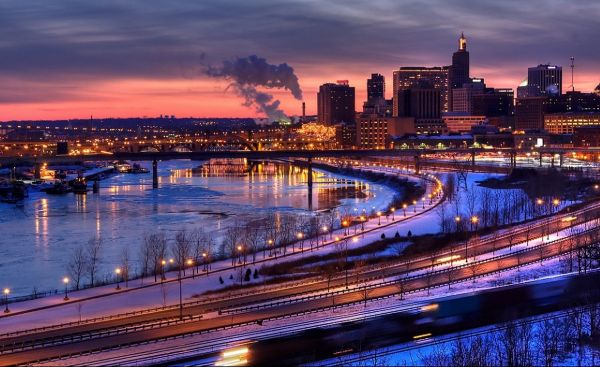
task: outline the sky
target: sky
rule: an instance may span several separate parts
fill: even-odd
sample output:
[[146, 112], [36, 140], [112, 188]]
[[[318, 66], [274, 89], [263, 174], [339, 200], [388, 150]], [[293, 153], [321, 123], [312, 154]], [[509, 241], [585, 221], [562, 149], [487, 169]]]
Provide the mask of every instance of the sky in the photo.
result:
[[[600, 25], [600, 2], [596, 0], [477, 0], [372, 0], [368, 1], [338, 0], [275, 1], [265, 0], [127, 0], [86, 1], [82, 0], [0, 0], [0, 120], [123, 117], [168, 115], [206, 117], [260, 117], [254, 106], [246, 106], [229, 79], [207, 75], [206, 70], [236, 59], [255, 55], [273, 65], [288, 64], [297, 76], [308, 114], [316, 114], [316, 92], [320, 84], [344, 79], [357, 88], [356, 106], [361, 106], [366, 94], [366, 80], [372, 72], [386, 76], [387, 97], [391, 99], [392, 71], [401, 66], [436, 66], [449, 64], [461, 31], [467, 36], [471, 62], [471, 76], [484, 77], [488, 86], [515, 88], [526, 75], [527, 67], [547, 62], [564, 66], [564, 88], [570, 85], [568, 70], [569, 58], [575, 56], [575, 85], [577, 90], [590, 91], [600, 82], [600, 51], [597, 36]], [[301, 101], [287, 89], [268, 89], [281, 103], [278, 107], [290, 115], [301, 114]]]

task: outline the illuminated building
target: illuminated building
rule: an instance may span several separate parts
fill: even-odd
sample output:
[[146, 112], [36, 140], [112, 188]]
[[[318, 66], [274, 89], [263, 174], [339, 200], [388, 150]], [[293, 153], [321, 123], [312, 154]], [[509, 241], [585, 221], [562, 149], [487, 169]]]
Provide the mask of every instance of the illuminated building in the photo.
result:
[[528, 68], [527, 91], [528, 97], [544, 96], [551, 95], [558, 95], [562, 94], [562, 67], [554, 65], [544, 64], [540, 64], [539, 66]]
[[568, 112], [566, 113], [546, 114], [544, 117], [544, 127], [549, 133], [556, 134], [573, 134], [577, 128], [589, 127], [600, 128], [600, 112]]
[[486, 118], [485, 116], [475, 116], [462, 112], [450, 112], [443, 114], [442, 118], [448, 132], [470, 132], [473, 126], [481, 125], [485, 122]]
[[400, 69], [393, 72], [393, 116], [399, 116], [399, 109], [397, 97], [399, 92], [403, 90], [417, 87], [424, 82], [428, 83], [440, 92], [440, 111], [448, 111], [448, 76], [449, 66], [445, 66], [443, 67], [401, 67]]
[[317, 95], [318, 115], [318, 121], [327, 125], [333, 125], [338, 123], [347, 122], [355, 122], [355, 88], [349, 86], [348, 81], [338, 81], [336, 84], [332, 83], [327, 83], [319, 87], [319, 91]]
[[448, 106], [450, 111], [453, 111], [453, 97], [454, 89], [462, 88], [465, 83], [469, 83], [471, 81], [469, 75], [469, 53], [467, 50], [467, 41], [462, 33], [459, 42], [459, 46], [457, 51], [453, 53], [452, 60], [452, 64], [449, 69], [448, 83], [450, 91], [448, 97]]
[[366, 114], [361, 114], [357, 117], [356, 130], [356, 141], [358, 146], [362, 148], [375, 149], [382, 149], [387, 147], [393, 137], [414, 133], [415, 129], [414, 118], [391, 117], [387, 117], [375, 114], [368, 115]]

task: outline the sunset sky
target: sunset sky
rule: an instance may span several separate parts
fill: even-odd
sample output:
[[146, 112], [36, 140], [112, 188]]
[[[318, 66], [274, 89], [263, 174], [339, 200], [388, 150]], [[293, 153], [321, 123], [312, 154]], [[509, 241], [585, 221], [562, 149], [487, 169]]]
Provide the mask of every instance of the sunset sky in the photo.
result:
[[[400, 66], [448, 65], [461, 31], [468, 37], [472, 76], [484, 77], [488, 86], [515, 88], [526, 75], [526, 67], [548, 62], [564, 66], [564, 89], [570, 85], [568, 65], [570, 55], [576, 58], [575, 86], [577, 90], [590, 91], [600, 82], [600, 50], [598, 38], [600, 27], [600, 2], [593, 0], [474, 1], [470, 0], [390, 1], [321, 1], [201, 0], [78, 1], [72, 0], [36, 1], [6, 0], [0, 3], [0, 120], [149, 116], [164, 114], [204, 117], [256, 117], [255, 109], [242, 106], [243, 99], [234, 93], [226, 80], [206, 77], [205, 68], [238, 57], [257, 55], [274, 64], [288, 63], [299, 78], [308, 114], [316, 114], [316, 89], [324, 82], [346, 79], [357, 88], [357, 109], [365, 98], [366, 78], [375, 71], [385, 75], [390, 99], [392, 71]], [[287, 114], [300, 114], [302, 104], [286, 90], [275, 90], [274, 94]]]

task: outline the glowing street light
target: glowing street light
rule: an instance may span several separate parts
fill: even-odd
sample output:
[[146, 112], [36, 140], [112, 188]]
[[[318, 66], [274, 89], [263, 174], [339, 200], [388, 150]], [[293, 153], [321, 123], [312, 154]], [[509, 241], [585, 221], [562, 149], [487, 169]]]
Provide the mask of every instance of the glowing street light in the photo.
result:
[[416, 209], [417, 201], [415, 200], [413, 200], [413, 203], [414, 213], [416, 213]]
[[120, 279], [122, 272], [121, 268], [117, 267], [115, 270], [116, 277], [117, 279], [117, 283], [116, 290], [120, 290]]
[[395, 209], [396, 211], [395, 207], [392, 207], [390, 210], [392, 214], [392, 221], [396, 220], [395, 219]]
[[8, 288], [4, 288], [3, 291], [4, 296], [5, 300], [5, 308], [4, 313], [9, 313], [10, 311], [8, 307], [8, 296], [10, 292], [10, 289]]
[[381, 217], [382, 213], [383, 212], [379, 211], [376, 213], [378, 217], [378, 225], [381, 225]]
[[64, 301], [68, 301], [69, 300], [68, 293], [68, 287], [69, 279], [68, 277], [64, 277], [63, 280], [64, 286], [65, 284]]
[[408, 205], [405, 202], [403, 205], [402, 203], [403, 215], [405, 218], [406, 216], [406, 210]]

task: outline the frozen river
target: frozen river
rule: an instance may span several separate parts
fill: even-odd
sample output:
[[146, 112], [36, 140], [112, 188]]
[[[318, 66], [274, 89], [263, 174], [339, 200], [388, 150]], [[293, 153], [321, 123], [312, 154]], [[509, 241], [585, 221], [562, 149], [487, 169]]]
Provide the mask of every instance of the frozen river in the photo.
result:
[[[123, 247], [128, 246], [132, 257], [136, 258], [144, 235], [158, 230], [165, 231], [170, 239], [177, 230], [201, 228], [205, 231], [214, 231], [217, 238], [223, 229], [235, 222], [242, 222], [265, 215], [270, 211], [292, 212], [301, 215], [310, 215], [305, 171], [288, 165], [271, 163], [255, 167], [252, 173], [243, 173], [241, 167], [213, 165], [210, 170], [195, 170], [201, 162], [187, 161], [166, 161], [159, 164], [159, 189], [153, 191], [151, 174], [119, 174], [102, 181], [99, 194], [52, 196], [39, 192], [31, 192], [23, 207], [0, 203], [0, 286], [11, 288], [13, 295], [30, 295], [34, 289], [44, 291], [61, 287], [60, 281], [66, 272], [66, 264], [76, 247], [94, 237], [101, 237], [103, 242], [100, 277], [105, 278], [117, 266]], [[317, 172], [312, 197], [312, 208], [316, 211], [338, 206], [346, 206], [350, 209], [383, 209], [395, 194], [390, 188], [335, 176], [324, 172]], [[149, 163], [142, 163], [144, 167], [151, 168]]]

